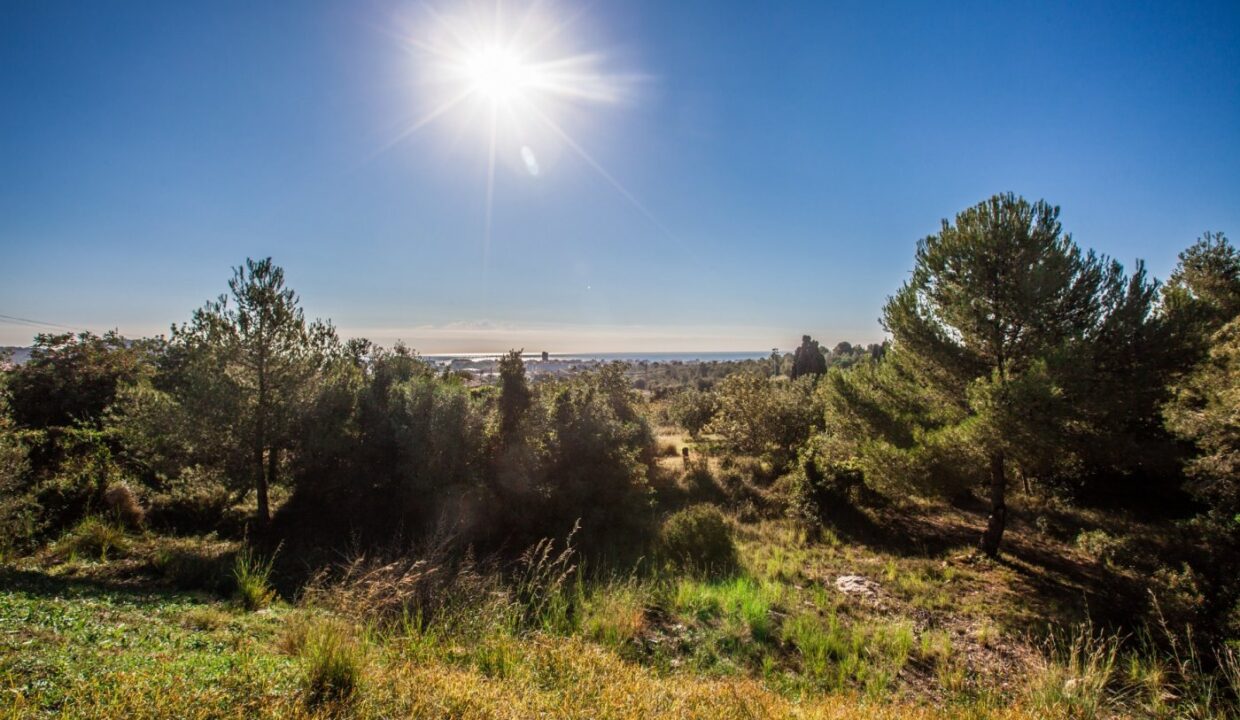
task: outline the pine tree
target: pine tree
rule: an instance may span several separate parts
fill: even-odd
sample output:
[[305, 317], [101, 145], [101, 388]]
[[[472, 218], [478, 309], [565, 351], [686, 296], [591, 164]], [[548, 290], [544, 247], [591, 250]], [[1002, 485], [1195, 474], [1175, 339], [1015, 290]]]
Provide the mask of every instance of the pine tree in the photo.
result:
[[887, 303], [882, 322], [893, 338], [894, 361], [923, 398], [954, 406], [954, 411], [939, 413], [940, 437], [971, 445], [984, 459], [991, 513], [979, 546], [990, 556], [997, 553], [1006, 523], [1008, 468], [1016, 465], [1025, 475], [1047, 472], [1046, 464], [1057, 460], [1065, 444], [1093, 414], [1113, 420], [1105, 410], [1110, 399], [1098, 396], [1098, 389], [1111, 386], [1098, 380], [1099, 359], [1126, 350], [1105, 345], [1144, 337], [1154, 292], [1140, 267], [1129, 280], [1118, 263], [1081, 251], [1061, 229], [1058, 208], [1041, 201], [1033, 204], [1009, 194], [998, 195], [957, 215], [954, 223], [944, 221], [940, 232], [919, 242], [912, 277]]
[[[172, 343], [177, 354], [187, 358], [175, 392], [189, 413], [197, 413], [196, 404], [225, 402], [234, 416], [231, 423], [235, 440], [249, 444], [249, 471], [257, 497], [257, 519], [264, 524], [270, 519], [269, 487], [277, 481], [281, 452], [290, 446], [289, 436], [298, 413], [309, 400], [311, 386], [331, 346], [337, 343], [333, 327], [322, 322], [307, 323], [295, 292], [285, 286], [284, 272], [268, 258], [236, 267], [227, 293], [196, 311], [188, 324], [173, 328]], [[189, 392], [191, 383], [199, 385], [199, 392]]]

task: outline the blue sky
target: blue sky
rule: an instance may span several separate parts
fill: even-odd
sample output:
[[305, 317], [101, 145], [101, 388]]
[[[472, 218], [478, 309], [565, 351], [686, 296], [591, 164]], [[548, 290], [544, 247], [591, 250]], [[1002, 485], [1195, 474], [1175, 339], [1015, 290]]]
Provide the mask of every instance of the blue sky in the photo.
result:
[[[807, 331], [827, 342], [878, 340], [880, 307], [910, 270], [915, 242], [950, 215], [996, 192], [1010, 191], [1062, 205], [1064, 224], [1079, 243], [1166, 277], [1180, 251], [1205, 230], [1240, 230], [1240, 3], [778, 3], [635, 0], [543, 5], [541, 17], [578, 17], [554, 41], [563, 54], [590, 54], [599, 71], [632, 79], [623, 102], [556, 102], [542, 106], [577, 148], [546, 131], [533, 135], [539, 175], [521, 165], [519, 144], [497, 143], [490, 240], [485, 232], [489, 137], [475, 110], [455, 108], [392, 146], [384, 147], [452, 89], [428, 83], [427, 58], [409, 45], [429, 30], [425, 6], [400, 2], [47, 2], [0, 2], [0, 314], [132, 335], [158, 333], [225, 289], [231, 268], [248, 256], [274, 256], [311, 315], [331, 318], [345, 334], [406, 341], [423, 352], [490, 351], [515, 346], [556, 351], [788, 349]], [[32, 327], [0, 322], [0, 344], [28, 344]], [[442, 16], [460, 12], [461, 3], [430, 3]], [[525, 4], [509, 0], [506, 17], [519, 17]]]

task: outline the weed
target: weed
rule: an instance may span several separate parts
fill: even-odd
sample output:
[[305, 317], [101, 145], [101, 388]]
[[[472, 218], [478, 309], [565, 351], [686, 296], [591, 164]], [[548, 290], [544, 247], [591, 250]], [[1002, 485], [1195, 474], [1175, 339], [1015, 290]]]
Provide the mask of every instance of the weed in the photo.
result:
[[300, 654], [304, 667], [303, 687], [308, 700], [313, 704], [329, 701], [349, 700], [358, 691], [365, 668], [364, 649], [353, 635], [350, 627], [339, 619], [320, 619], [305, 627], [300, 644]]
[[645, 627], [645, 609], [647, 601], [647, 590], [635, 581], [611, 583], [595, 588], [582, 604], [581, 630], [583, 635], [611, 647], [620, 647], [633, 641]]
[[275, 593], [270, 584], [270, 576], [272, 568], [273, 558], [263, 560], [253, 552], [252, 548], [245, 546], [237, 554], [234, 562], [233, 573], [238, 597], [245, 610], [254, 611], [268, 607], [275, 598]]
[[123, 529], [114, 524], [96, 516], [88, 516], [81, 521], [58, 542], [56, 548], [57, 553], [63, 556], [88, 558], [106, 562], [110, 557], [120, 557], [125, 555], [129, 548], [129, 542]]
[[575, 552], [572, 541], [580, 526], [577, 522], [565, 540], [564, 549], [554, 555], [554, 539], [543, 539], [523, 554], [518, 565], [519, 573], [515, 586], [515, 594], [521, 616], [516, 620], [521, 627], [534, 627], [554, 631], [566, 630], [569, 626], [572, 600], [568, 592], [568, 582], [577, 570], [574, 560]]
[[1055, 632], [1050, 635], [1041, 666], [1032, 678], [1028, 689], [1029, 701], [1035, 709], [1050, 715], [1078, 718], [1089, 720], [1100, 716], [1106, 704], [1108, 689], [1116, 669], [1119, 639], [1095, 633], [1091, 625], [1086, 624], [1064, 632]]

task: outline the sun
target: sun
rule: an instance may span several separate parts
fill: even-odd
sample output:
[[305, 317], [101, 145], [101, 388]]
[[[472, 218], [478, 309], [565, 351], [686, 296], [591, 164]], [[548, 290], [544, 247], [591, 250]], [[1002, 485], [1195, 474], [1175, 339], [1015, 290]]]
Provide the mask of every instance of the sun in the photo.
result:
[[645, 75], [610, 71], [607, 55], [602, 50], [582, 48], [582, 39], [590, 34], [572, 31], [583, 12], [559, 12], [551, 0], [427, 0], [420, 20], [402, 38], [413, 57], [419, 79], [419, 115], [386, 144], [380, 153], [428, 125], [452, 115], [449, 125], [472, 132], [459, 133], [467, 142], [472, 136], [486, 163], [483, 257], [485, 262], [491, 236], [497, 165], [513, 168], [532, 180], [545, 178], [565, 151], [577, 155], [668, 236], [675, 236], [574, 137], [598, 109], [628, 104], [647, 79]]
[[522, 61], [521, 56], [510, 48], [494, 45], [467, 52], [463, 57], [461, 71], [470, 91], [494, 103], [504, 103], [522, 98], [527, 89], [536, 85], [537, 68]]

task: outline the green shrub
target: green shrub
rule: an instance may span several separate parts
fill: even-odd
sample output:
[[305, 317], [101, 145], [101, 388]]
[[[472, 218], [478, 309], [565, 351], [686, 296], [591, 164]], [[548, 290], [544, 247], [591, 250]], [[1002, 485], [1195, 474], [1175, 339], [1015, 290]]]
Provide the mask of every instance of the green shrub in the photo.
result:
[[149, 524], [154, 527], [181, 532], [208, 532], [219, 527], [232, 502], [231, 494], [223, 484], [210, 473], [196, 467], [186, 469], [167, 491], [148, 496], [149, 506], [146, 514]]
[[276, 596], [269, 582], [273, 559], [262, 560], [247, 546], [237, 553], [234, 563], [233, 575], [239, 600], [244, 608], [251, 611], [268, 607]]
[[738, 564], [737, 552], [727, 519], [717, 507], [707, 504], [699, 504], [672, 514], [663, 524], [660, 535], [663, 552], [671, 562], [686, 571], [709, 574], [727, 574], [733, 572]]
[[713, 393], [688, 389], [679, 393], [673, 398], [668, 413], [669, 419], [688, 431], [692, 437], [696, 438], [714, 417], [719, 407], [717, 399]]
[[79, 523], [57, 543], [56, 550], [59, 554], [96, 559], [105, 561], [112, 557], [121, 557], [128, 551], [129, 543], [123, 529], [112, 523], [95, 516], [88, 516]]
[[1077, 548], [1096, 561], [1108, 564], [1113, 562], [1122, 546], [1122, 540], [1115, 538], [1102, 529], [1097, 529], [1089, 531], [1082, 531], [1076, 536], [1075, 543]]
[[827, 462], [811, 455], [803, 458], [798, 471], [787, 476], [787, 485], [789, 513], [796, 519], [815, 524], [837, 520], [841, 511], [846, 511], [854, 505], [853, 494], [864, 485], [863, 471], [853, 462]]

